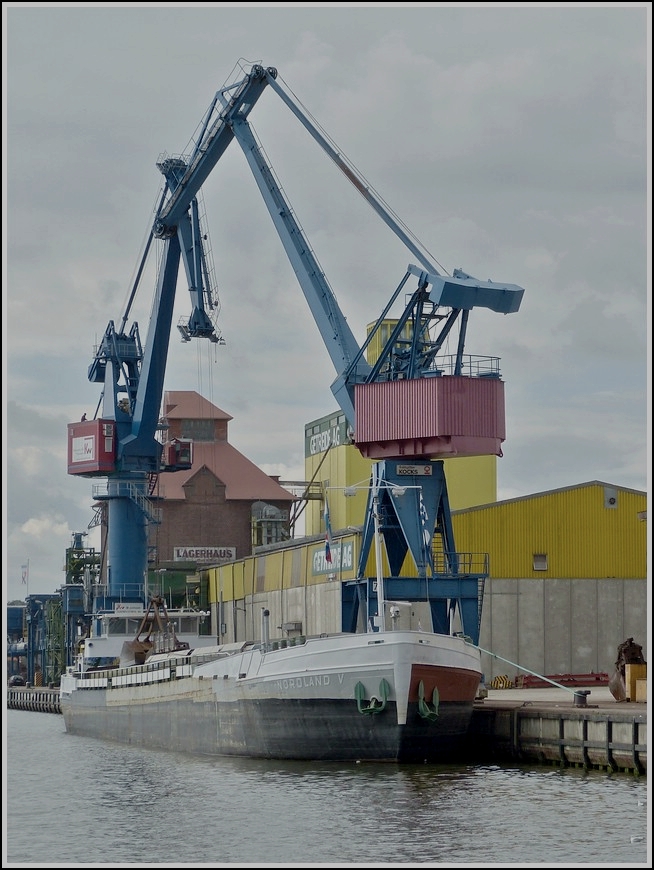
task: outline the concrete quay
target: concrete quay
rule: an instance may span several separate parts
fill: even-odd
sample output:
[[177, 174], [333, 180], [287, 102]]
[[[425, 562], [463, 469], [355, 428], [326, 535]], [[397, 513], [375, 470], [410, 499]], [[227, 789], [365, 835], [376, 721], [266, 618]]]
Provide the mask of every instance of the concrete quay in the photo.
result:
[[518, 761], [578, 767], [644, 775], [647, 768], [647, 702], [616, 701], [606, 686], [586, 688], [489, 689], [487, 698], [475, 702], [472, 721], [466, 747], [467, 754], [476, 760], [491, 761]]

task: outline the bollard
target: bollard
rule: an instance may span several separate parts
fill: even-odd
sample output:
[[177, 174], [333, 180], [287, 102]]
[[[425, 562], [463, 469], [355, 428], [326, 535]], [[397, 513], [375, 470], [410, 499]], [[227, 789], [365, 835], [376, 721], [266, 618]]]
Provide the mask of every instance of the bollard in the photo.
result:
[[587, 697], [590, 693], [590, 690], [581, 690], [574, 692], [574, 707], [586, 707]]

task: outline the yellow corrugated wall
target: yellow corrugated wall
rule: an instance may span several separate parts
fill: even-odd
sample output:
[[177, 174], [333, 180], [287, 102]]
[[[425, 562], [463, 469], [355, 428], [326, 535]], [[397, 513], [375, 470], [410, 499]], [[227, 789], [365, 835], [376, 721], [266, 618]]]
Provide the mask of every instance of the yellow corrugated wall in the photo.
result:
[[458, 457], [444, 460], [444, 470], [451, 510], [457, 510], [496, 501], [497, 496], [497, 457], [492, 455], [473, 457]]
[[[324, 583], [332, 569], [316, 570], [314, 559], [316, 552], [324, 553], [324, 542], [315, 539], [309, 543], [298, 544], [272, 550], [236, 561], [206, 569], [209, 580], [209, 601], [214, 604], [221, 599], [225, 601], [239, 600], [251, 595]], [[355, 561], [350, 565], [333, 569], [339, 580], [349, 580], [355, 578], [357, 565]], [[355, 554], [358, 546], [358, 536], [353, 533], [341, 536], [334, 541], [334, 549], [347, 543]], [[371, 573], [374, 568], [374, 559], [371, 553], [372, 566]], [[389, 571], [386, 561], [384, 570]]]
[[[369, 481], [372, 461], [363, 457], [353, 445], [342, 445], [331, 449], [318, 469], [322, 454], [305, 459], [305, 480], [311, 480], [317, 469], [317, 480], [326, 482], [337, 489], [327, 490], [330, 510], [331, 526], [333, 530], [362, 525], [368, 493], [365, 489], [358, 491], [355, 497], [345, 497], [341, 488], [360, 484], [365, 487]], [[497, 489], [497, 456], [460, 457], [443, 460], [451, 511], [495, 501]], [[308, 504], [306, 512], [305, 531], [307, 535], [321, 534], [324, 530], [323, 512], [324, 506], [321, 502], [313, 501]]]
[[[363, 457], [353, 445], [341, 445], [330, 450], [326, 457], [322, 453], [305, 459], [305, 479], [310, 481], [317, 470], [317, 480], [335, 488], [326, 490], [329, 503], [331, 527], [335, 530], [361, 525], [363, 521], [368, 493], [365, 489], [359, 490], [354, 497], [345, 498], [342, 488], [359, 484], [365, 487], [369, 484], [371, 462]], [[310, 501], [307, 506], [305, 524], [305, 535], [324, 534], [324, 503], [316, 501]]]
[[[647, 498], [645, 493], [600, 483], [591, 483], [454, 512], [452, 518], [457, 551], [464, 553], [489, 553], [491, 578], [514, 579], [601, 579], [605, 578], [642, 579], [647, 575]], [[211, 602], [218, 601], [222, 589], [223, 600], [241, 599], [250, 594], [324, 582], [324, 577], [312, 574], [311, 563], [312, 552], [322, 547], [319, 541], [306, 546], [293, 547], [209, 569]], [[534, 570], [534, 555], [547, 557], [547, 570]], [[413, 568], [408, 557], [401, 574], [413, 574]], [[369, 570], [374, 570], [374, 558], [371, 552]]]
[[[647, 498], [645, 493], [597, 482], [580, 485], [454, 513], [452, 519], [457, 552], [488, 552], [490, 559], [490, 575], [494, 578], [608, 578], [635, 579], [647, 577], [647, 521], [642, 518], [647, 509]], [[546, 556], [547, 570], [534, 570], [534, 555]]]

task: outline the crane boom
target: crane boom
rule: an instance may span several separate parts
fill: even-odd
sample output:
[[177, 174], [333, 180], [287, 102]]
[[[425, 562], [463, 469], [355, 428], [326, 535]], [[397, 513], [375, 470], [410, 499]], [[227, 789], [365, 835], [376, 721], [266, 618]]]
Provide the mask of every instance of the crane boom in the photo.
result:
[[276, 78], [278, 72], [273, 68], [265, 69], [257, 63], [244, 78], [220, 90], [212, 104], [214, 108], [219, 101], [224, 107], [214, 122], [206, 131], [197, 145], [193, 157], [179, 177], [169, 199], [157, 216], [154, 229], [155, 235], [162, 237], [172, 233], [183, 215], [233, 138], [232, 126], [235, 121], [246, 118], [268, 84]]
[[349, 372], [349, 384], [337, 381], [332, 388], [338, 402], [348, 419], [354, 423], [354, 398], [351, 383], [364, 381], [371, 368], [363, 357], [359, 346], [337, 302], [334, 294], [280, 187], [257, 142], [247, 121], [240, 119], [232, 125], [234, 134], [242, 148], [295, 273], [337, 373]]

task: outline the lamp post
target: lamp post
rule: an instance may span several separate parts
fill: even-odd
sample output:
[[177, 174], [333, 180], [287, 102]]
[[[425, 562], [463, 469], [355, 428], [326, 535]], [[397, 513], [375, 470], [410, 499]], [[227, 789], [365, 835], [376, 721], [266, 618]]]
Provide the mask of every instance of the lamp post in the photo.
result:
[[380, 513], [381, 509], [379, 493], [379, 486], [374, 487], [373, 502], [373, 514], [375, 546], [376, 573], [377, 581], [377, 615], [375, 623], [379, 631], [385, 631], [385, 606], [382, 561], [381, 536], [380, 527]]

